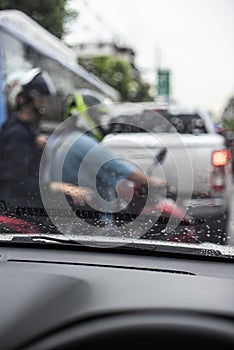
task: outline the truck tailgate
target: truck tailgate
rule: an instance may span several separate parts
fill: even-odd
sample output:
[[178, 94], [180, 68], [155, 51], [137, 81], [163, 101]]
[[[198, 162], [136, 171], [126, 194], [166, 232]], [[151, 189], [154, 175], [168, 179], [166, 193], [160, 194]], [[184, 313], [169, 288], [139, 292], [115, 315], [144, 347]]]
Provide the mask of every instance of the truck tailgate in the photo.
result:
[[212, 169], [212, 151], [225, 148], [224, 138], [220, 135], [214, 134], [190, 135], [172, 134], [128, 133], [124, 134], [117, 134], [109, 135], [104, 139], [103, 144], [114, 152], [118, 156], [125, 158], [141, 167], [145, 172], [153, 162], [154, 157], [161, 148], [166, 146], [168, 152], [162, 164], [154, 168], [153, 174], [159, 176], [164, 176], [173, 191], [179, 192], [181, 196], [188, 197], [193, 193], [195, 195], [209, 195], [210, 189], [209, 182]]

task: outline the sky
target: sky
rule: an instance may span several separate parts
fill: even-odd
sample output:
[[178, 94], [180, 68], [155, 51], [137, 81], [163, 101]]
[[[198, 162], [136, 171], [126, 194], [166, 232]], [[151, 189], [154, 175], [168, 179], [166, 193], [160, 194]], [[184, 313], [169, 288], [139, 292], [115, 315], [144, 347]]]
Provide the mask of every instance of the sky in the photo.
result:
[[136, 54], [136, 64], [142, 73], [144, 79], [155, 87], [158, 67], [171, 70], [171, 97], [180, 104], [207, 109], [217, 115], [221, 113], [228, 100], [234, 93], [234, 0], [117, 0], [71, 0], [70, 7], [77, 10], [79, 14], [78, 18], [69, 27], [70, 33], [65, 37], [65, 41], [70, 44], [116, 40], [123, 45], [132, 47]]

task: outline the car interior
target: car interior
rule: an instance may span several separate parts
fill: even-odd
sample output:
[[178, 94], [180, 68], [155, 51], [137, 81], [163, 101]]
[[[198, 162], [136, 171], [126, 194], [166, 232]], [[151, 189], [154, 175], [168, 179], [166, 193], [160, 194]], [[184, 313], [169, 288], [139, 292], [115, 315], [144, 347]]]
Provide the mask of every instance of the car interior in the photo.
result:
[[195, 346], [233, 349], [234, 341], [234, 307], [233, 300], [234, 284], [233, 265], [220, 251], [214, 250], [211, 256], [207, 257], [207, 248], [202, 248], [194, 254], [192, 247], [187, 247], [187, 254], [180, 254], [179, 248], [166, 246], [163, 252], [157, 249], [156, 243], [143, 253], [126, 243], [110, 250], [102, 246], [70, 246], [65, 242], [58, 247], [47, 239], [39, 238], [34, 240], [44, 245], [30, 248], [16, 243], [10, 246], [5, 243], [0, 249], [1, 263], [1, 285], [0, 294], [1, 306], [0, 333], [1, 349], [18, 349], [25, 350], [90, 349], [97, 345], [106, 349], [112, 346], [157, 347], [162, 344], [166, 349], [174, 345], [186, 349], [189, 343]]

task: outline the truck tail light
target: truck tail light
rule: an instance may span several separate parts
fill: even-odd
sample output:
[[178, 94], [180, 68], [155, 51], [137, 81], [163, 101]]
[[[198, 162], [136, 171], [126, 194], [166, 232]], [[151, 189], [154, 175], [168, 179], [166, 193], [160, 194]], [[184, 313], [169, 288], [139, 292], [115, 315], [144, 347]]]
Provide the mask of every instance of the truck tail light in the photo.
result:
[[231, 156], [229, 150], [217, 150], [219, 151], [214, 151], [212, 154], [212, 165], [220, 167], [221, 166], [225, 166], [228, 162]]
[[212, 161], [213, 169], [211, 177], [211, 187], [212, 187], [214, 191], [222, 192], [225, 190], [226, 186], [226, 172], [225, 167], [228, 163], [232, 157], [230, 151], [225, 149], [226, 150], [218, 150], [213, 152], [212, 155]]

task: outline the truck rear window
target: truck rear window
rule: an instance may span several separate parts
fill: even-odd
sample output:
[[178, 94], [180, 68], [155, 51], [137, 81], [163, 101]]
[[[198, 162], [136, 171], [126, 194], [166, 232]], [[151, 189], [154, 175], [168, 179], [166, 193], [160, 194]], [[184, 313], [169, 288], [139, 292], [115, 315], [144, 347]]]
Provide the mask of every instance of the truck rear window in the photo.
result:
[[125, 115], [121, 115], [115, 118], [110, 124], [109, 133], [127, 133], [150, 132], [159, 133], [166, 132], [173, 133], [178, 132], [182, 134], [203, 134], [207, 132], [204, 122], [200, 115], [196, 114], [172, 114], [165, 111], [156, 112], [147, 110], [140, 114]]

